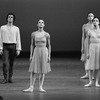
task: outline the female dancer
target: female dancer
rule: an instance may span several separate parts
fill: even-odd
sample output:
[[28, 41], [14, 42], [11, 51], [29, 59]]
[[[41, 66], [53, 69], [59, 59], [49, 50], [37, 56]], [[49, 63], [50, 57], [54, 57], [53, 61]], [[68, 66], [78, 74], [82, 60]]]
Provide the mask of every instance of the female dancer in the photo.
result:
[[47, 92], [43, 89], [44, 77], [45, 79], [45, 74], [51, 71], [50, 64], [50, 58], [51, 50], [50, 37], [49, 33], [48, 33], [44, 31], [44, 27], [45, 25], [43, 20], [39, 20], [37, 26], [38, 26], [38, 30], [37, 31], [32, 33], [31, 37], [31, 41], [30, 56], [30, 61], [31, 61], [29, 69], [30, 75], [30, 87], [27, 89], [22, 91], [26, 92], [29, 91], [29, 92], [33, 92], [34, 88], [34, 86], [36, 78], [36, 74], [39, 74], [39, 91], [43, 92]]
[[86, 66], [86, 70], [90, 71], [89, 72], [89, 83], [84, 86], [92, 86], [93, 81], [92, 78], [93, 70], [95, 70], [95, 76], [96, 80], [95, 85], [96, 87], [100, 87], [99, 82], [98, 84], [99, 80], [100, 68], [100, 34], [99, 19], [98, 18], [94, 18], [93, 22], [94, 26], [94, 28], [93, 29], [88, 31], [88, 45], [89, 43], [88, 47], [87, 60], [88, 58]]
[[[83, 25], [82, 30], [82, 46], [81, 50], [82, 54], [81, 57], [81, 61], [84, 62], [84, 67], [87, 61], [86, 54], [87, 56], [87, 47], [88, 49], [87, 44], [88, 38], [87, 40], [88, 33], [87, 33], [89, 29], [92, 29], [93, 27], [93, 20], [94, 16], [93, 13], [89, 13], [88, 16], [88, 23]], [[80, 78], [84, 79], [90, 77], [88, 75], [88, 71], [86, 69], [85, 67], [85, 70], [86, 74]]]

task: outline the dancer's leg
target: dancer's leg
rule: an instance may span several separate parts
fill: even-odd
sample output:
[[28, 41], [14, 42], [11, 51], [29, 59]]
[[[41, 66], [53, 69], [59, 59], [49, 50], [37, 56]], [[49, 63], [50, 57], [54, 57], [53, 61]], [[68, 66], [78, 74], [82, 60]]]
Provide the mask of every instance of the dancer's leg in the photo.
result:
[[40, 74], [39, 77], [39, 91], [43, 92], [47, 92], [43, 89], [44, 77], [45, 79], [45, 74]]
[[92, 70], [89, 70], [89, 83], [84, 86], [88, 87], [92, 86], [92, 80], [93, 82], [92, 77]]
[[89, 78], [88, 71], [86, 69], [85, 72], [86, 74], [80, 78], [85, 79]]
[[92, 78], [94, 81], [95, 77], [95, 70], [93, 70]]
[[95, 85], [96, 87], [100, 87], [99, 82], [100, 74], [100, 70], [99, 70], [94, 71], [96, 72], [96, 80]]
[[30, 77], [30, 87], [27, 89], [22, 91], [26, 92], [29, 91], [29, 92], [33, 92], [34, 88], [35, 81], [36, 79], [36, 74], [31, 72]]
[[[85, 70], [85, 75], [81, 77], [81, 79], [85, 79], [89, 78], [89, 74], [88, 70]], [[84, 66], [86, 67], [86, 62], [84, 62]]]

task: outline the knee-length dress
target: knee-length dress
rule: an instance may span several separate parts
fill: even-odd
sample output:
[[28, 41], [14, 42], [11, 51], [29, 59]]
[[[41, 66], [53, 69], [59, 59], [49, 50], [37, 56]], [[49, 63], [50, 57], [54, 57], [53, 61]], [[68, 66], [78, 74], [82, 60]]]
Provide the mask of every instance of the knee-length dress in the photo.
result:
[[86, 70], [93, 70], [100, 69], [100, 30], [98, 31], [91, 30], [89, 34], [90, 38], [90, 42], [89, 51], [89, 58], [86, 64]]
[[86, 58], [88, 45], [87, 43], [88, 43], [87, 35], [88, 37], [88, 30], [94, 29], [93, 28], [93, 24], [90, 25], [89, 23], [85, 24], [83, 26], [83, 30], [84, 38], [83, 36], [84, 40], [84, 46], [83, 44], [84, 53], [82, 53], [81, 57], [81, 61], [86, 61], [88, 59]]
[[33, 55], [31, 63], [30, 62], [29, 72], [40, 73], [45, 73], [45, 74], [51, 71], [50, 63], [48, 61], [48, 50], [46, 46], [47, 44], [47, 38], [50, 38], [50, 35], [46, 32], [44, 31], [41, 33], [37, 31], [38, 32], [33, 33], [35, 38], [35, 46]]

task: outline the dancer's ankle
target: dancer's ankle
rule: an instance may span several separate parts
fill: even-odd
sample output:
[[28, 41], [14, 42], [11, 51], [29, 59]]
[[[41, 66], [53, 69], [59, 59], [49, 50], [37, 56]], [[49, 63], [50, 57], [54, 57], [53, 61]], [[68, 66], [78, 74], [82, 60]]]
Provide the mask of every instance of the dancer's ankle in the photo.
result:
[[33, 86], [31, 86], [29, 87], [33, 89]]

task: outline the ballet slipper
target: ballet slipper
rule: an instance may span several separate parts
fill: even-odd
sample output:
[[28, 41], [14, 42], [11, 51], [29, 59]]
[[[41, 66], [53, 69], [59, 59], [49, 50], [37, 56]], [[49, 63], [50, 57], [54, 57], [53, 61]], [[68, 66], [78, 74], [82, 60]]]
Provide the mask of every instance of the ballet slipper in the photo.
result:
[[87, 83], [89, 84], [83, 85], [86, 87], [91, 87], [92, 86], [92, 82]]
[[33, 88], [32, 87], [28, 87], [30, 88], [23, 90], [23, 92], [33, 92]]
[[81, 79], [88, 79], [89, 77], [87, 74], [83, 76], [82, 75]]
[[95, 85], [95, 86], [100, 88], [100, 86], [97, 82]]
[[41, 92], [45, 92], [47, 91], [42, 88], [39, 88], [39, 91]]

